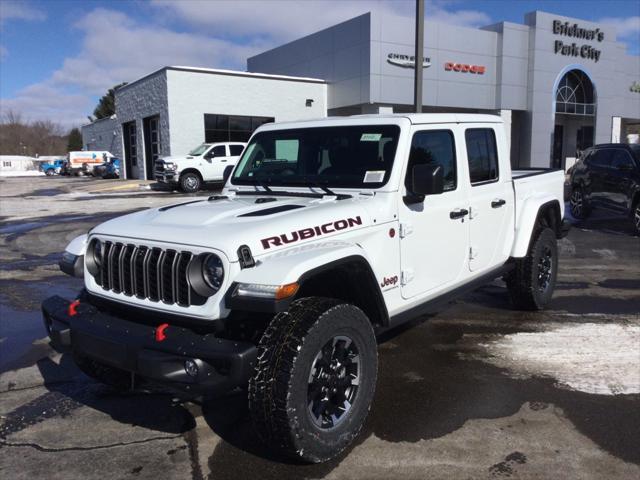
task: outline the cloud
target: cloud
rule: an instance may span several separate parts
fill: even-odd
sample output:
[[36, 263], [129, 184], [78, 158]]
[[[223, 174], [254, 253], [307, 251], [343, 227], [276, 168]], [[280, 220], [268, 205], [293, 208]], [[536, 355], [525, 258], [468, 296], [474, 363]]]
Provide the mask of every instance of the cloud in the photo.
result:
[[69, 93], [46, 84], [42, 83], [28, 86], [17, 93], [14, 98], [0, 98], [0, 111], [6, 112], [10, 110], [22, 113], [26, 120], [49, 120], [67, 127], [76, 126], [87, 122], [85, 113], [91, 106], [91, 102], [86, 95]]
[[0, 3], [0, 25], [1, 25], [10, 20], [37, 21], [42, 21], [46, 19], [46, 14], [42, 11], [29, 5], [29, 4], [23, 1], [3, 0]]
[[632, 16], [630, 17], [606, 17], [599, 20], [599, 23], [607, 24], [615, 29], [617, 34], [617, 40], [626, 43], [631, 50], [637, 52], [640, 44], [640, 16]]
[[[415, 11], [415, 0], [377, 0], [365, 2], [357, 0], [344, 0], [339, 2], [332, 0], [301, 1], [277, 0], [264, 1], [260, 0], [221, 0], [213, 2], [204, 2], [200, 0], [152, 0], [152, 4], [161, 17], [168, 21], [173, 21], [177, 18], [196, 28], [235, 38], [251, 38], [260, 37], [272, 43], [291, 40], [307, 35], [362, 14], [372, 11], [394, 16], [412, 18]], [[447, 23], [470, 26], [486, 25], [492, 21], [486, 13], [474, 10], [455, 10], [440, 1], [427, 2], [426, 11], [426, 18]]]
[[[331, 0], [303, 1], [234, 1], [152, 0], [150, 12], [142, 23], [115, 9], [96, 8], [78, 20], [74, 27], [80, 39], [79, 53], [64, 60], [62, 64], [47, 80], [24, 88], [12, 98], [0, 100], [3, 108], [11, 108], [31, 119], [50, 119], [68, 126], [84, 123], [91, 112], [97, 99], [109, 88], [124, 81], [130, 82], [164, 66], [181, 65], [245, 70], [246, 58], [281, 44], [373, 10], [387, 15], [413, 18], [415, 1], [381, 0], [369, 2], [346, 0], [338, 2]], [[484, 13], [473, 10], [456, 10], [437, 0], [427, 3], [427, 18], [449, 23], [472, 26], [489, 24], [491, 19]], [[42, 20], [45, 14], [25, 4], [0, 0], [3, 19]], [[6, 50], [0, 46], [0, 56], [6, 56]]]

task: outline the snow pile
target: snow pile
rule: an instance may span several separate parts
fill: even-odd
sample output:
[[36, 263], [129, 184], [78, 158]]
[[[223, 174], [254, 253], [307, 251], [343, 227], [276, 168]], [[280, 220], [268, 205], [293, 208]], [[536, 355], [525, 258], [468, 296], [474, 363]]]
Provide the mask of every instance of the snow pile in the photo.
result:
[[554, 325], [550, 330], [530, 333], [519, 333], [502, 336], [480, 344], [481, 353], [470, 357], [510, 370], [518, 376], [545, 376], [555, 378], [562, 386], [588, 393], [612, 395], [640, 393], [640, 324], [632, 321], [633, 325], [586, 323], [588, 324]]

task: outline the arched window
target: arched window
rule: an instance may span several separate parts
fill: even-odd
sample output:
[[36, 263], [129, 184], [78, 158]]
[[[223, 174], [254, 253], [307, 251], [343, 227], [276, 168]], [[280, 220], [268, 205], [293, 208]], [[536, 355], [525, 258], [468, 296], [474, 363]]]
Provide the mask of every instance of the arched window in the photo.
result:
[[556, 93], [556, 112], [569, 114], [594, 116], [595, 112], [595, 93], [592, 82], [586, 74], [579, 70], [571, 70], [564, 75], [560, 81]]

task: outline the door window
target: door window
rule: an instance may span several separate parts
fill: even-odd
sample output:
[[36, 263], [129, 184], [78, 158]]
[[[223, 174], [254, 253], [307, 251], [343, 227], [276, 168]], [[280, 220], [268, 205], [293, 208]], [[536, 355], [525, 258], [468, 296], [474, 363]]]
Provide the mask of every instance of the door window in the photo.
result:
[[220, 145], [218, 146], [213, 147], [209, 154], [210, 157], [225, 157], [226, 155], [225, 145]]
[[465, 132], [465, 140], [466, 144], [471, 185], [475, 185], [488, 182], [497, 181], [499, 176], [498, 165], [498, 157], [494, 129], [488, 128], [482, 128], [480, 129], [467, 129]]
[[443, 168], [444, 184], [444, 191], [451, 191], [456, 189], [457, 185], [457, 178], [455, 148], [453, 134], [450, 130], [431, 130], [427, 131], [416, 132], [413, 137], [412, 141], [405, 186], [410, 190], [411, 180], [411, 173], [414, 166], [420, 164], [439, 165]]
[[589, 164], [593, 166], [606, 168], [611, 166], [611, 156], [612, 151], [609, 149], [601, 149], [593, 152], [589, 157]]

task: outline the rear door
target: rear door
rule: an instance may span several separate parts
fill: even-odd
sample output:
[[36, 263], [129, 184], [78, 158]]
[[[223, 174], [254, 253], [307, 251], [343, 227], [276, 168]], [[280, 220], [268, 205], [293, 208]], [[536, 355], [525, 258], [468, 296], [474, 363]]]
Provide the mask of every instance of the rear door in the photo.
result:
[[631, 173], [635, 168], [634, 162], [629, 152], [621, 148], [612, 149], [611, 162], [611, 166], [605, 180], [604, 187], [606, 191], [607, 201], [612, 207], [625, 212], [630, 206], [629, 204], [631, 200], [630, 196], [632, 183]]
[[464, 135], [469, 174], [469, 194], [470, 204], [469, 225], [470, 229], [469, 268], [471, 272], [479, 272], [502, 264], [508, 256], [508, 250], [504, 246], [512, 244], [508, 237], [514, 212], [514, 194], [509, 171], [500, 172], [500, 155], [506, 155], [505, 151], [499, 151], [498, 145], [505, 145], [504, 139], [498, 139], [496, 134], [503, 131], [497, 131], [491, 124], [484, 125], [479, 124], [464, 128]]
[[457, 282], [466, 272], [469, 230], [465, 212], [468, 208], [467, 189], [461, 180], [466, 174], [466, 168], [460, 168], [461, 164], [459, 160], [463, 151], [458, 145], [456, 134], [460, 127], [453, 123], [449, 128], [421, 126], [414, 129], [405, 179], [404, 190], [409, 194], [410, 178], [413, 166], [420, 163], [442, 165], [444, 176], [444, 190], [443, 194], [426, 196], [423, 202], [407, 204], [401, 200], [399, 207], [399, 218], [401, 226], [401, 289], [403, 298], [408, 299], [423, 294], [434, 294]]

